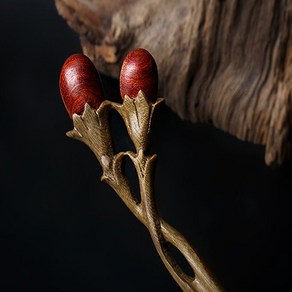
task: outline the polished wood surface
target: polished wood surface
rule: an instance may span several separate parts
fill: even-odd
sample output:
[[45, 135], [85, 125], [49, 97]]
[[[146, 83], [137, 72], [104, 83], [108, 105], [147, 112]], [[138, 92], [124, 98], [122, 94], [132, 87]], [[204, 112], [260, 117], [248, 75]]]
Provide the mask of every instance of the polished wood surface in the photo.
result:
[[155, 100], [157, 96], [158, 79], [157, 66], [155, 61], [151, 54], [146, 50], [142, 48], [138, 48], [128, 53], [123, 63], [122, 68], [120, 74], [120, 90], [122, 98], [126, 95], [134, 99], [138, 94], [139, 90], [142, 90], [151, 101]]
[[61, 71], [60, 76], [59, 83], [60, 87], [60, 91], [64, 104], [69, 115], [72, 119], [73, 113], [82, 114], [86, 102], [92, 107], [96, 109], [98, 108], [103, 99], [103, 95], [102, 88], [98, 73], [92, 62], [91, 62], [89, 58], [82, 54], [74, 54], [67, 59], [64, 64]]

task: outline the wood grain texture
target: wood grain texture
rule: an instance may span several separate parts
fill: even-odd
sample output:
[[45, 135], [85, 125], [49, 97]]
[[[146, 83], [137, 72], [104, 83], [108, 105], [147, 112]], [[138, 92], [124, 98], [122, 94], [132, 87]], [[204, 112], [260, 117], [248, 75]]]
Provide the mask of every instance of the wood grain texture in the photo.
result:
[[[184, 237], [176, 230], [164, 221], [160, 216], [157, 210], [155, 202], [153, 182], [156, 159], [156, 155], [149, 155], [145, 151], [150, 140], [150, 135], [153, 115], [157, 113], [157, 109], [162, 103], [164, 99], [158, 99], [155, 103], [149, 102], [147, 98], [141, 90], [133, 100], [126, 95], [122, 104], [119, 104], [105, 100], [96, 111], [86, 104], [84, 112], [82, 116], [75, 114], [73, 117], [74, 129], [66, 134], [70, 137], [76, 139], [86, 144], [93, 152], [101, 165], [103, 172], [101, 180], [109, 184], [115, 191], [131, 211], [147, 228], [157, 251], [166, 268], [183, 291], [206, 291], [213, 292], [220, 291], [218, 286], [207, 271], [195, 251]], [[112, 110], [116, 110], [120, 114], [124, 121], [129, 135], [135, 146], [135, 152], [129, 151], [115, 153], [112, 140], [109, 124], [109, 115]], [[136, 170], [138, 178], [141, 197], [141, 202], [137, 201], [130, 184], [126, 177], [123, 167], [123, 161], [126, 157], [130, 158]], [[169, 244], [175, 246], [189, 264], [193, 271], [194, 276], [188, 275], [177, 263], [174, 259], [169, 248]]]
[[150, 100], [154, 101], [157, 97], [158, 77], [157, 66], [155, 61], [151, 54], [147, 50], [139, 48], [128, 53], [123, 63], [120, 74], [120, 90], [122, 98], [127, 95], [132, 98], [135, 98], [140, 90], [142, 90]]
[[60, 92], [63, 101], [66, 109], [71, 119], [74, 113], [82, 114], [85, 104], [88, 103], [92, 107], [96, 109], [99, 107], [100, 103], [104, 100], [101, 83], [99, 77], [98, 72], [89, 58], [82, 54], [74, 54], [65, 61], [61, 71], [59, 80]]
[[265, 1], [243, 0], [194, 0], [150, 0], [146, 2], [141, 0], [123, 1], [91, 0], [55, 0], [59, 12], [73, 29], [78, 32], [84, 52], [93, 60], [97, 68], [105, 74], [118, 78], [123, 58], [127, 52], [137, 47], [146, 48], [154, 56], [158, 66], [160, 83], [159, 93], [166, 97], [166, 103], [183, 118], [195, 122], [209, 123], [242, 139], [266, 146], [265, 160], [268, 165], [281, 164], [290, 156], [291, 146], [292, 46], [292, 0], [271, 0]]

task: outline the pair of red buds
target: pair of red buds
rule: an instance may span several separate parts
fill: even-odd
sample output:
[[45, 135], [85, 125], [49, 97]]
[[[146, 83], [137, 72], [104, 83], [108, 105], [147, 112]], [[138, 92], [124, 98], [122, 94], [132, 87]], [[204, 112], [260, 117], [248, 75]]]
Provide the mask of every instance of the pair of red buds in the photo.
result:
[[[60, 91], [64, 104], [69, 115], [72, 119], [73, 114], [82, 114], [85, 104], [87, 103], [93, 108], [97, 109], [104, 99], [99, 75], [95, 67], [88, 57], [82, 54], [74, 54], [65, 61], [60, 74]], [[127, 55], [123, 63], [120, 75], [120, 92], [123, 100], [126, 94], [133, 99], [138, 95], [139, 90], [142, 90], [149, 99], [153, 101], [156, 99], [158, 83], [158, 78], [157, 67], [154, 59], [150, 53], [144, 49], [140, 48], [132, 51]]]

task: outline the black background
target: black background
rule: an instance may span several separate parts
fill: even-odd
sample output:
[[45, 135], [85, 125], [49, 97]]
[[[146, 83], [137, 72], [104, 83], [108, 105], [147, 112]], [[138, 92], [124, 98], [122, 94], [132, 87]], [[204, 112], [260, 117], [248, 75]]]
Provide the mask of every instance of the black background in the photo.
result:
[[[81, 51], [78, 38], [57, 13], [53, 1], [30, 0], [26, 1], [0, 0], [0, 24], [1, 68], [0, 91], [1, 96], [0, 185], [0, 291], [180, 291], [159, 259], [147, 231], [134, 217], [114, 192], [106, 184], [99, 182], [101, 170], [94, 156], [86, 146], [65, 136], [65, 132], [73, 127], [63, 105], [58, 91], [58, 76], [63, 62], [70, 54]], [[291, 189], [291, 161], [277, 169], [270, 169], [264, 165], [264, 147], [242, 142], [231, 136], [206, 125], [193, 125], [182, 121], [166, 106], [160, 114], [152, 141], [152, 152], [159, 155], [155, 184], [158, 207], [163, 217], [187, 237], [223, 287], [228, 291], [286, 291], [291, 275]], [[114, 118], [112, 127], [119, 149], [125, 149], [131, 146], [120, 119]], [[119, 100], [118, 81], [102, 76], [107, 99]], [[133, 176], [129, 167], [129, 177]]]

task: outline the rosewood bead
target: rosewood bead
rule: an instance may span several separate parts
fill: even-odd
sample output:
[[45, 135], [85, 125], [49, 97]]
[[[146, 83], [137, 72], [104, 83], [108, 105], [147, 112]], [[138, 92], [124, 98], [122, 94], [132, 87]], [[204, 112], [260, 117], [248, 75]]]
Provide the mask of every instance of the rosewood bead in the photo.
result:
[[120, 78], [120, 91], [123, 100], [125, 95], [127, 95], [133, 99], [137, 96], [140, 89], [145, 93], [149, 100], [155, 100], [157, 96], [158, 79], [158, 75], [156, 63], [152, 55], [146, 50], [142, 48], [139, 48], [129, 52], [124, 61], [121, 69]]
[[60, 75], [59, 83], [60, 91], [64, 104], [69, 115], [72, 119], [73, 113], [82, 114], [84, 108], [86, 102], [93, 108], [97, 109], [103, 100], [103, 95], [102, 88], [98, 73], [95, 67], [88, 57], [82, 54], [74, 54], [67, 59], [63, 65]]

